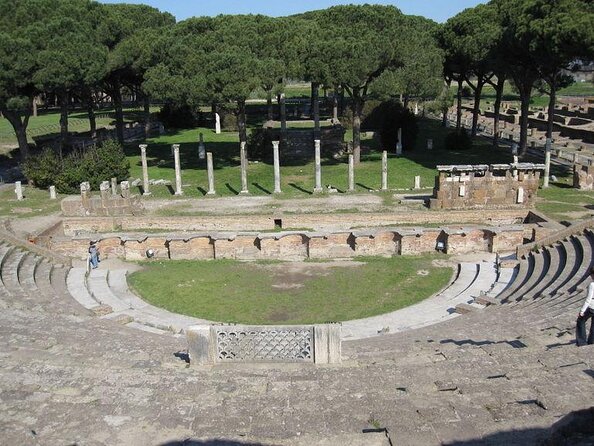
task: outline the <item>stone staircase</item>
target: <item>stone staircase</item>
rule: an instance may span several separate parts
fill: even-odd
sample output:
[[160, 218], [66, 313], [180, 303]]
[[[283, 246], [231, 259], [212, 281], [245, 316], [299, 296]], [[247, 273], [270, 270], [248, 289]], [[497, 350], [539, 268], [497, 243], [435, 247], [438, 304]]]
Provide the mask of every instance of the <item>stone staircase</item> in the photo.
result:
[[129, 290], [126, 277], [128, 272], [126, 269], [97, 269], [88, 273], [86, 268], [74, 267], [68, 272], [67, 281], [67, 288], [70, 293], [81, 305], [101, 318], [116, 321], [121, 324], [129, 327], [160, 334], [181, 334], [187, 326], [199, 324], [209, 324], [213, 322], [172, 313], [150, 305], [135, 295]]
[[585, 290], [590, 282], [589, 271], [594, 264], [594, 231], [587, 229], [580, 234], [573, 235], [547, 246], [536, 248], [521, 258], [514, 268], [501, 268], [499, 275], [509, 276], [509, 285], [502, 290], [496, 285], [491, 292], [486, 294], [487, 300], [483, 295], [462, 309], [467, 310], [474, 306], [477, 310], [486, 305], [499, 305], [505, 309], [532, 315], [527, 321], [529, 325], [537, 325], [558, 323], [571, 326], [574, 321], [578, 310], [585, 297]]

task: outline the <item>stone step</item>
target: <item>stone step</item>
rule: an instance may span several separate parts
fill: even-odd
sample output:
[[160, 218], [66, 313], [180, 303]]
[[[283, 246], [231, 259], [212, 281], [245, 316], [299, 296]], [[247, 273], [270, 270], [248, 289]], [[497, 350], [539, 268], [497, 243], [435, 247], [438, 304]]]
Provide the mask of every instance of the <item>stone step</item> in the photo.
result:
[[544, 295], [546, 294], [546, 290], [552, 285], [562, 272], [565, 264], [565, 251], [560, 249], [558, 245], [555, 245], [548, 248], [544, 248], [548, 251], [550, 260], [548, 272], [542, 279], [531, 291], [525, 298], [526, 304], [529, 305], [536, 301]]
[[95, 309], [101, 304], [90, 294], [86, 284], [86, 268], [71, 268], [67, 277], [67, 288], [70, 295], [80, 304], [85, 308], [91, 310]]
[[21, 286], [18, 279], [18, 271], [22, 262], [23, 262], [27, 253], [18, 249], [14, 249], [9, 252], [6, 257], [2, 266], [0, 273], [3, 282], [8, 291], [15, 296], [21, 296], [26, 295], [26, 291]]
[[10, 292], [4, 283], [1, 272], [4, 266], [6, 259], [10, 253], [14, 248], [4, 244], [0, 244], [0, 292], [5, 294], [10, 295]]
[[511, 285], [515, 279], [517, 275], [518, 271], [518, 266], [511, 268], [500, 268], [498, 273], [497, 280], [487, 294], [488, 297], [495, 299], [500, 303], [500, 299], [496, 297], [504, 292]]
[[558, 294], [562, 294], [568, 291], [574, 285], [576, 276], [580, 273], [578, 272], [583, 269], [583, 265], [585, 261], [584, 254], [584, 247], [580, 238], [576, 237], [571, 237], [571, 241], [574, 247], [575, 251], [575, 261], [573, 267], [564, 284], [560, 287], [553, 293]]
[[500, 303], [498, 299], [491, 297], [487, 295], [481, 295], [475, 298], [476, 303], [486, 306], [497, 305]]
[[539, 252], [533, 252], [529, 254], [532, 259], [533, 265], [530, 275], [522, 285], [515, 290], [513, 296], [510, 296], [510, 301], [517, 303], [523, 301], [525, 296], [535, 287], [548, 271], [549, 263], [548, 257], [546, 257], [544, 253], [545, 251], [541, 249]]
[[439, 294], [444, 300], [453, 300], [470, 287], [475, 280], [479, 272], [479, 268], [476, 263], [463, 262], [459, 264], [459, 271], [458, 275], [451, 285]]
[[88, 276], [86, 282], [89, 292], [94, 299], [101, 304], [111, 307], [114, 312], [119, 312], [130, 308], [130, 305], [118, 298], [111, 290], [107, 281], [108, 270], [92, 270]]
[[484, 309], [485, 307], [486, 306], [475, 303], [466, 304], [468, 303], [461, 303], [463, 304], [458, 304], [455, 308], [456, 313], [461, 314], [465, 314], [473, 312]]
[[35, 280], [35, 270], [38, 264], [42, 259], [31, 253], [28, 253], [21, 264], [18, 273], [18, 279], [21, 286], [26, 292], [30, 294], [34, 294], [39, 291], [36, 285]]
[[564, 251], [564, 258], [565, 260], [562, 269], [557, 277], [542, 293], [543, 294], [550, 296], [554, 295], [571, 277], [572, 271], [574, 272], [577, 255], [575, 245], [571, 239], [562, 242], [558, 245], [560, 250]]
[[529, 277], [533, 267], [533, 259], [529, 255], [528, 259], [521, 259], [519, 265], [518, 270], [516, 276], [514, 280], [500, 295], [496, 296], [502, 303], [509, 303], [515, 291], [523, 285]]

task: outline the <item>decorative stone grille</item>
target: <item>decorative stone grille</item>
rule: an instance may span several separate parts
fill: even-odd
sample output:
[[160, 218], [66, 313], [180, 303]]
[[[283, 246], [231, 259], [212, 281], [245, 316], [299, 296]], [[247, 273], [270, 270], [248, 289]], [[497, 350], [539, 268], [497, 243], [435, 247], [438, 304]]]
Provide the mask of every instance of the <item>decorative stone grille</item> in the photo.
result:
[[314, 336], [313, 327], [272, 327], [268, 328], [262, 327], [236, 327], [232, 326], [226, 327], [214, 327], [216, 343], [215, 362], [222, 362], [314, 362]]

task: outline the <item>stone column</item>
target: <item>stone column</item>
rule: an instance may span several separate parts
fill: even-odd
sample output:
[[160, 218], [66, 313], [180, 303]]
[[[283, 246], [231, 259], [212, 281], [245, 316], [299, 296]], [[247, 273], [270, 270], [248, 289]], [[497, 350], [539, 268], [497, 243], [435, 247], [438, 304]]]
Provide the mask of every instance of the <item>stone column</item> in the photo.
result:
[[90, 202], [91, 194], [91, 190], [90, 183], [88, 182], [84, 182], [80, 184], [80, 188], [82, 204], [85, 209], [88, 209]]
[[127, 181], [122, 181], [120, 184], [120, 189], [122, 198], [127, 199], [131, 198], [130, 197], [130, 183]]
[[106, 208], [108, 205], [109, 198], [110, 194], [110, 183], [107, 181], [102, 181], [100, 185], [100, 194], [102, 207]]
[[[518, 171], [515, 167], [512, 172], [514, 180], [518, 180]], [[519, 160], [517, 153], [513, 157], [513, 162], [514, 166], [518, 164]]]
[[216, 134], [220, 134], [221, 132], [221, 122], [219, 113], [215, 113], [215, 132]]
[[49, 187], [49, 191], [50, 197], [51, 200], [55, 200], [57, 199], [56, 188], [56, 187], [52, 185], [52, 186]]
[[350, 153], [349, 157], [348, 166], [348, 191], [351, 192], [355, 191], [355, 186], [354, 165], [354, 155]]
[[402, 141], [402, 128], [399, 128], [398, 131], [398, 140], [396, 148], [396, 155], [398, 156], [402, 155], [403, 146]]
[[175, 180], [176, 186], [175, 195], [183, 195], [182, 185], [181, 168], [180, 163], [179, 144], [174, 144], [173, 147], [174, 154], [175, 172]]
[[199, 158], [200, 160], [204, 160], [206, 157], [206, 153], [204, 141], [203, 137], [203, 133], [200, 133], [199, 136], [199, 143], [198, 152]]
[[208, 186], [208, 190], [207, 195], [214, 195], [216, 194], [214, 182], [214, 171], [212, 153], [208, 151], [207, 156], [207, 164]]
[[143, 144], [139, 146], [141, 150], [141, 159], [143, 178], [143, 195], [145, 196], [152, 195], [149, 189], [150, 185], [149, 182], [148, 169], [147, 158], [146, 153], [147, 145]]
[[552, 140], [549, 138], [546, 139], [545, 152], [545, 169], [543, 183], [543, 188], [548, 188], [549, 186], [550, 171], [551, 157], [551, 152]]
[[279, 194], [282, 192], [281, 187], [280, 160], [279, 149], [280, 141], [272, 141], [273, 147], [274, 171], [274, 193]]
[[382, 171], [381, 190], [383, 190], [384, 191], [388, 189], [388, 162], [387, 151], [383, 151], [382, 154]]
[[314, 193], [320, 193], [323, 191], [322, 186], [321, 163], [321, 141], [317, 139], [313, 142], [315, 142], [315, 184]]
[[248, 183], [247, 173], [248, 163], [246, 147], [246, 142], [242, 141], [240, 144], [240, 149], [241, 171], [241, 189], [240, 194], [249, 194]]
[[15, 191], [16, 197], [18, 201], [22, 201], [24, 198], [23, 194], [23, 190], [21, 181], [16, 181], [15, 184]]
[[421, 177], [419, 176], [415, 176], [414, 183], [414, 189], [417, 190], [421, 189]]
[[111, 188], [112, 196], [116, 196], [117, 194], [117, 178], [113, 177], [111, 179]]
[[433, 150], [433, 139], [427, 139], [427, 150]]

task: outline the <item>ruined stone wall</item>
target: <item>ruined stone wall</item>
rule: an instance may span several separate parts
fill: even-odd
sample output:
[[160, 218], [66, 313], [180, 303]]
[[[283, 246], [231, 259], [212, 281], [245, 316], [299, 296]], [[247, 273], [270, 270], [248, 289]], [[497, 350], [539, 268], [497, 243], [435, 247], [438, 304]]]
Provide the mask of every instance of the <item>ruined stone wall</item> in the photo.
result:
[[514, 171], [510, 169], [494, 173], [492, 170], [463, 172], [441, 172], [437, 178], [433, 196], [430, 202], [430, 209], [470, 209], [529, 208], [534, 206], [535, 201], [540, 181], [540, 171], [520, 170]]
[[139, 196], [134, 196], [127, 198], [116, 196], [110, 197], [106, 199], [99, 197], [90, 197], [87, 201], [80, 197], [72, 196], [64, 199], [61, 203], [61, 208], [63, 216], [101, 216], [99, 217], [111, 216], [140, 215], [143, 211], [141, 200]]
[[505, 225], [522, 223], [529, 213], [524, 208], [499, 210], [487, 210], [482, 212], [459, 210], [450, 210], [446, 212], [420, 211], [408, 211], [399, 213], [317, 214], [287, 215], [280, 216], [268, 215], [251, 215], [243, 218], [235, 216], [165, 217], [152, 216], [79, 218], [73, 217], [63, 219], [63, 230], [65, 235], [70, 236], [98, 233], [123, 232], [169, 231], [177, 233], [227, 231], [260, 231], [275, 230], [276, 220], [281, 220], [283, 229], [288, 231], [307, 228], [316, 231], [333, 231], [337, 229], [352, 230], [360, 227], [371, 228], [381, 226], [414, 226], [460, 224]]
[[379, 255], [383, 256], [412, 255], [435, 252], [438, 242], [442, 242], [443, 250], [451, 254], [474, 252], [499, 252], [515, 250], [517, 245], [523, 242], [524, 226], [507, 226], [498, 228], [486, 227], [452, 228], [384, 228], [366, 232], [356, 231], [344, 231], [323, 233], [293, 232], [271, 234], [239, 233], [187, 234], [182, 237], [158, 234], [131, 236], [109, 234], [73, 237], [55, 237], [50, 240], [50, 247], [54, 252], [85, 259], [90, 240], [96, 241], [103, 258], [117, 257], [129, 260], [147, 260], [147, 250], [152, 250], [154, 259], [193, 260], [224, 259], [247, 260], [262, 260], [271, 259], [288, 260], [349, 258], [359, 256]]

